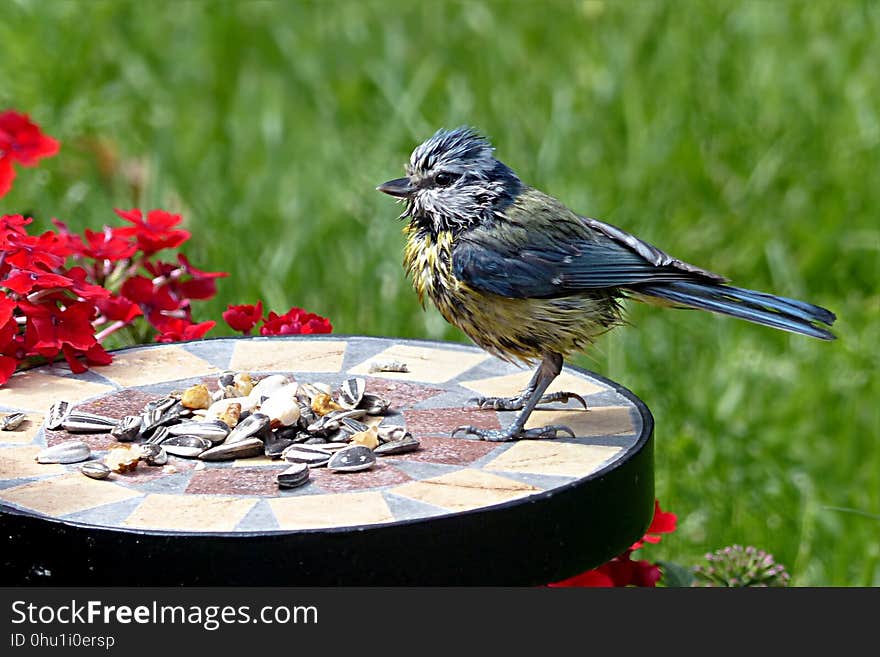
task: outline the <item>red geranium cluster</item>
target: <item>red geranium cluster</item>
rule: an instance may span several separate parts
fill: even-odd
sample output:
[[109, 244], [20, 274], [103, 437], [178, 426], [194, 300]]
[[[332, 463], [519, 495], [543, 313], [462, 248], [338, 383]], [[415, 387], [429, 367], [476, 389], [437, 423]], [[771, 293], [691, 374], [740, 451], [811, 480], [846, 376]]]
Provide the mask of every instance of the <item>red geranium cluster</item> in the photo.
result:
[[[154, 209], [144, 218], [139, 210], [116, 212], [132, 226], [106, 226], [99, 233], [87, 229], [82, 236], [69, 231], [63, 223], [55, 221], [57, 229], [32, 237], [25, 229], [33, 220], [19, 215], [5, 215], [0, 218], [0, 287], [4, 293], [0, 305], [0, 384], [6, 381], [21, 363], [41, 359], [52, 360], [62, 353], [74, 373], [84, 372], [89, 364], [108, 364], [111, 358], [100, 342], [123, 327], [129, 327], [135, 342], [147, 340], [154, 329], [157, 342], [201, 338], [216, 322], [192, 323], [191, 300], [212, 298], [216, 293], [215, 279], [228, 274], [201, 271], [192, 266], [183, 254], [178, 254], [176, 263], [159, 260], [154, 254], [164, 248], [180, 246], [191, 234], [176, 227], [182, 217]], [[146, 330], [132, 324], [140, 316], [146, 321]]]
[[10, 189], [16, 174], [12, 166], [14, 162], [26, 167], [35, 166], [41, 158], [47, 157], [57, 154], [59, 147], [59, 142], [54, 139], [43, 134], [38, 126], [29, 120], [28, 115], [9, 110], [0, 113], [0, 197], [4, 196]]
[[627, 586], [654, 587], [661, 578], [662, 574], [659, 565], [643, 560], [631, 560], [632, 553], [643, 547], [645, 543], [660, 543], [661, 534], [675, 531], [677, 519], [675, 514], [662, 511], [659, 501], [655, 500], [655, 509], [652, 522], [643, 538], [635, 543], [623, 553], [610, 561], [596, 568], [561, 581], [550, 584], [551, 587], [623, 587]]
[[248, 335], [259, 321], [263, 322], [259, 332], [262, 336], [276, 335], [332, 333], [332, 326], [329, 320], [320, 316], [295, 307], [282, 315], [270, 311], [266, 317], [262, 316], [262, 302], [258, 301], [256, 305], [229, 305], [223, 316], [228, 325], [235, 330]]
[[[124, 328], [129, 344], [151, 341], [166, 342], [200, 339], [215, 325], [216, 321], [193, 322], [191, 301], [211, 299], [217, 294], [216, 279], [228, 273], [197, 270], [181, 252], [173, 262], [159, 259], [158, 252], [179, 247], [192, 236], [180, 226], [182, 217], [157, 208], [148, 212], [115, 210], [125, 225], [105, 226], [99, 231], [85, 230], [82, 235], [71, 232], [63, 222], [52, 220], [56, 228], [35, 236], [26, 232], [33, 219], [19, 215], [0, 215], [0, 384], [5, 383], [19, 367], [64, 357], [74, 373], [84, 372], [89, 365], [109, 364], [112, 358], [101, 343]], [[59, 143], [41, 132], [26, 116], [10, 110], [0, 114], [0, 198], [10, 189], [14, 175], [12, 161], [28, 167], [57, 152]], [[273, 312], [262, 318], [262, 303], [251, 306], [230, 306], [223, 316], [233, 329], [247, 333], [262, 320], [261, 335], [275, 335], [331, 332], [330, 321], [296, 307], [281, 316]]]

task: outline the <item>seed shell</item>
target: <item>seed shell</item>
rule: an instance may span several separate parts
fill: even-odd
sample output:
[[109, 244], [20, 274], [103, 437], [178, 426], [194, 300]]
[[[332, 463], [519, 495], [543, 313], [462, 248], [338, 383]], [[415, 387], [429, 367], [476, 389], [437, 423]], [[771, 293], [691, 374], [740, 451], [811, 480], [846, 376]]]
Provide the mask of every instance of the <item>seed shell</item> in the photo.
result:
[[289, 489], [301, 486], [308, 481], [310, 471], [308, 465], [304, 463], [301, 463], [292, 465], [277, 475], [277, 483], [279, 488]]
[[19, 427], [23, 423], [26, 418], [26, 414], [19, 412], [5, 415], [0, 421], [0, 430], [7, 431], [13, 431]]
[[95, 479], [100, 480], [108, 478], [111, 473], [111, 469], [105, 464], [99, 461], [90, 461], [85, 463], [80, 467], [80, 471], [86, 476]]
[[91, 455], [91, 451], [87, 443], [80, 441], [66, 441], [44, 449], [37, 454], [35, 459], [38, 463], [49, 464], [64, 464], [81, 462], [87, 460]]
[[376, 458], [372, 450], [362, 445], [352, 445], [336, 452], [331, 458], [327, 465], [328, 469], [334, 472], [355, 472], [370, 469], [376, 464]]

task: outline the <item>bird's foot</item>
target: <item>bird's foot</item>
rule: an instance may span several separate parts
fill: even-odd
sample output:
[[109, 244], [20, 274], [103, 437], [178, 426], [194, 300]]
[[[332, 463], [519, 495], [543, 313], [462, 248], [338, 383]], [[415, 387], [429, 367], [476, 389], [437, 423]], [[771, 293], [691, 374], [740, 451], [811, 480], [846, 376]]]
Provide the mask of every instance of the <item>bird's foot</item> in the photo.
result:
[[538, 403], [539, 404], [544, 404], [558, 402], [566, 403], [573, 399], [580, 403], [586, 411], [588, 408], [587, 404], [581, 395], [571, 392], [565, 392], [561, 391], [546, 394], [542, 396]]
[[459, 433], [479, 439], [494, 442], [503, 442], [528, 439], [549, 439], [556, 438], [561, 433], [567, 433], [575, 438], [575, 433], [568, 427], [557, 425], [552, 425], [529, 429], [517, 429], [513, 426], [498, 430], [482, 429], [469, 425], [464, 425], [456, 428], [451, 434], [453, 438]]
[[[521, 395], [516, 397], [483, 397], [481, 396], [470, 398], [467, 403], [475, 404], [478, 409], [485, 409], [507, 411], [514, 411], [523, 409], [527, 400], [527, 396]], [[558, 402], [566, 403], [570, 400], [573, 399], [581, 403], [586, 410], [587, 405], [584, 399], [579, 395], [571, 392], [554, 392], [542, 396], [537, 404], [544, 404]]]

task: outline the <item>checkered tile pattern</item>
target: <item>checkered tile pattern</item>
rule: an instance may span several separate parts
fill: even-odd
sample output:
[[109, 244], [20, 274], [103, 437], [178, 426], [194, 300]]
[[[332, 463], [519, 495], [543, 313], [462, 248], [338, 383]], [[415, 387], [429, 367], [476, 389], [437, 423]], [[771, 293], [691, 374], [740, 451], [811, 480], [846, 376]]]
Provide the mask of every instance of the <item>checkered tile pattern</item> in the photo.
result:
[[[280, 338], [225, 339], [138, 347], [115, 353], [113, 364], [76, 377], [57, 365], [19, 373], [0, 389], [0, 413], [26, 411], [28, 419], [14, 431], [0, 431], [0, 509], [13, 508], [37, 515], [123, 529], [175, 531], [185, 533], [250, 532], [360, 526], [414, 520], [521, 501], [567, 485], [628, 459], [643, 428], [635, 405], [606, 382], [567, 366], [551, 390], [575, 391], [587, 400], [589, 411], [574, 403], [538, 408], [527, 427], [564, 423], [578, 436], [497, 444], [449, 436], [450, 431], [462, 423], [494, 429], [510, 423], [514, 413], [468, 408], [469, 397], [514, 395], [527, 383], [532, 373], [494, 358], [479, 349], [457, 344], [361, 337], [299, 336]], [[38, 465], [33, 458], [41, 448], [72, 438], [86, 440], [97, 459], [115, 443], [107, 434], [73, 435], [44, 429], [44, 415], [52, 403], [62, 398], [81, 409], [114, 417], [138, 413], [146, 401], [202, 381], [215, 390], [217, 374], [228, 369], [251, 371], [255, 377], [281, 372], [302, 381], [336, 384], [353, 375], [367, 377], [367, 390], [392, 401], [385, 424], [404, 424], [422, 443], [418, 452], [380, 458], [372, 471], [336, 474], [323, 469], [312, 470], [309, 482], [299, 489], [279, 490], [274, 479], [288, 464], [262, 457], [215, 464], [173, 457], [166, 466], [152, 467], [142, 464], [134, 471], [97, 482], [80, 474], [78, 465]], [[405, 373], [370, 372], [371, 363], [385, 360], [404, 361], [410, 370]]]

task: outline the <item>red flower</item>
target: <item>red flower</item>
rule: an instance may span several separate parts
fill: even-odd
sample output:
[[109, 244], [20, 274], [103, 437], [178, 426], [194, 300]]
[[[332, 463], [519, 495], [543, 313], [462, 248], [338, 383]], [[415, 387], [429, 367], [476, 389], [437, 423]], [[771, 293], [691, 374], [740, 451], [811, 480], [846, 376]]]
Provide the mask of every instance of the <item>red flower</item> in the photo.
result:
[[73, 283], [71, 290], [80, 297], [93, 301], [109, 297], [111, 293], [104, 287], [90, 283], [86, 280], [88, 275], [86, 271], [81, 267], [72, 267], [66, 272]]
[[109, 320], [114, 321], [122, 321], [126, 323], [143, 314], [142, 310], [137, 304], [122, 296], [110, 295], [109, 298], [96, 300], [96, 304], [101, 313]]
[[[182, 299], [209, 299], [217, 294], [215, 279], [228, 276], [228, 272], [208, 272], [199, 270], [192, 266], [184, 254], [178, 254], [178, 265], [162, 262], [144, 262], [144, 266], [154, 277], [154, 282], [158, 279], [166, 279], [172, 293], [175, 297]], [[182, 281], [182, 277], [187, 275], [191, 278]]]
[[624, 587], [628, 586], [647, 587], [655, 587], [661, 576], [661, 572], [659, 567], [645, 560], [635, 561], [631, 560], [630, 551], [627, 552], [598, 567], [575, 576], [549, 585], [551, 587]]
[[13, 313], [17, 306], [16, 302], [4, 296], [0, 298], [0, 329], [11, 323], [13, 326], [15, 323], [13, 317]]
[[0, 157], [0, 197], [5, 196], [11, 188], [15, 177], [15, 171], [13, 167], [11, 158], [5, 157]]
[[0, 113], [0, 157], [7, 157], [25, 166], [35, 166], [39, 159], [55, 155], [59, 149], [59, 142], [54, 139], [43, 134], [37, 124], [31, 122], [27, 114], [21, 114], [12, 110]]
[[307, 312], [299, 308], [294, 307], [283, 315], [278, 315], [274, 312], [270, 312], [260, 330], [260, 334], [264, 336], [273, 335], [306, 334], [332, 333], [332, 326], [329, 320], [312, 313]]
[[77, 251], [83, 256], [98, 260], [107, 260], [113, 262], [130, 258], [138, 249], [139, 244], [118, 233], [122, 229], [117, 228], [105, 227], [103, 231], [92, 231], [88, 229], [84, 230], [85, 241], [79, 240]]
[[37, 267], [41, 267], [51, 270], [55, 270], [63, 265], [67, 257], [71, 253], [67, 238], [52, 231], [47, 231], [39, 236], [31, 236], [21, 231], [8, 231], [2, 240], [2, 245], [5, 252], [5, 263], [21, 269], [33, 269]]
[[80, 361], [81, 358], [85, 359], [89, 364], [96, 365], [109, 365], [112, 361], [112, 356], [97, 342], [86, 350], [76, 349], [69, 345], [65, 344], [62, 349], [65, 358], [73, 373], [78, 374], [85, 372], [88, 368]]
[[17, 269], [12, 269], [9, 276], [0, 282], [0, 285], [13, 291], [20, 295], [27, 295], [36, 287], [44, 289], [56, 287], [65, 288], [71, 287], [73, 282], [70, 278], [49, 272], [29, 271]]
[[146, 257], [165, 248], [176, 248], [191, 237], [190, 231], [172, 228], [182, 221], [182, 216], [158, 209], [151, 210], [144, 221], [141, 211], [137, 209], [126, 211], [115, 209], [116, 214], [134, 225], [116, 229], [116, 234], [124, 237], [135, 236], [139, 247]]
[[59, 142], [54, 139], [43, 134], [38, 125], [30, 121], [29, 116], [10, 110], [0, 113], [0, 197], [7, 194], [16, 175], [11, 163], [16, 162], [25, 167], [35, 166], [41, 158], [48, 157], [56, 154], [59, 149]]
[[3, 215], [0, 219], [0, 238], [5, 238], [4, 233], [9, 233], [26, 234], [26, 231], [24, 227], [32, 223], [33, 219], [19, 214], [20, 215]]
[[91, 320], [95, 314], [95, 307], [89, 302], [77, 302], [60, 309], [54, 302], [34, 304], [19, 301], [19, 307], [27, 317], [25, 336], [25, 347], [30, 355], [39, 355], [52, 359], [64, 345], [84, 351], [96, 344]]
[[223, 318], [231, 328], [244, 334], [248, 334], [262, 317], [262, 302], [258, 301], [256, 305], [228, 305], [228, 309], [221, 314]]
[[166, 343], [200, 339], [215, 326], [216, 321], [207, 321], [196, 324], [182, 318], [171, 318], [165, 322], [161, 328], [161, 334], [156, 337], [157, 342]]
[[655, 508], [652, 522], [643, 538], [632, 545], [630, 550], [636, 550], [642, 548], [645, 542], [653, 544], [659, 543], [662, 537], [658, 534], [674, 532], [676, 528], [677, 516], [670, 512], [664, 512], [660, 507], [659, 501], [655, 499]]
[[217, 292], [217, 284], [214, 279], [221, 278], [230, 275], [224, 271], [201, 271], [192, 266], [182, 253], [177, 253], [177, 260], [182, 266], [184, 271], [192, 277], [187, 281], [178, 282], [177, 288], [178, 294], [187, 299], [211, 299]]
[[19, 360], [16, 353], [19, 347], [17, 339], [18, 326], [13, 314], [17, 306], [15, 302], [4, 296], [0, 298], [0, 355], [0, 384], [5, 383], [12, 375], [17, 367]]
[[180, 306], [178, 300], [174, 299], [167, 286], [155, 286], [151, 280], [143, 276], [133, 276], [124, 282], [121, 289], [122, 296], [139, 305], [141, 309], [151, 323], [156, 327], [166, 321], [167, 313], [178, 310]]

